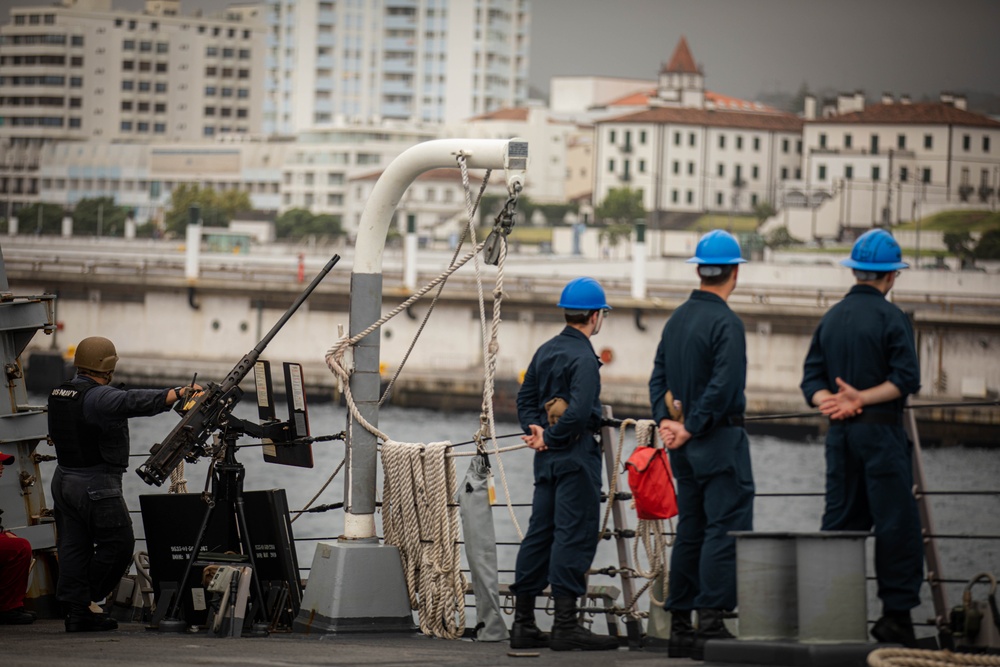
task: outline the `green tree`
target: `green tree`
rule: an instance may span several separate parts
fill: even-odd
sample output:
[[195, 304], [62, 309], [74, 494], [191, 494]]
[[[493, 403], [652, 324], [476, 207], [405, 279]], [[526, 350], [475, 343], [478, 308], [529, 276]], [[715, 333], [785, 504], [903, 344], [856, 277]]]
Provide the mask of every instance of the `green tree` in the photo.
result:
[[753, 206], [753, 213], [758, 222], [758, 226], [762, 224], [767, 220], [777, 214], [777, 210], [770, 202], [764, 201], [758, 203]]
[[970, 231], [962, 231], [960, 232], [948, 232], [943, 235], [943, 241], [950, 252], [960, 259], [963, 268], [974, 264], [975, 257], [975, 253]]
[[329, 214], [314, 214], [307, 209], [296, 208], [286, 211], [278, 217], [275, 223], [276, 238], [287, 239], [300, 239], [310, 235], [323, 236], [338, 236], [343, 234], [340, 216]]
[[801, 244], [801, 241], [793, 237], [789, 232], [786, 226], [781, 226], [771, 231], [767, 236], [764, 243], [768, 247], [773, 249], [787, 247], [793, 245]]
[[612, 223], [601, 228], [599, 234], [600, 241], [606, 241], [611, 248], [616, 248], [621, 241], [630, 237], [633, 227], [631, 223]]
[[642, 201], [642, 192], [626, 188], [612, 188], [602, 202], [595, 210], [595, 216], [601, 220], [609, 220], [619, 224], [627, 224], [630, 228], [632, 222], [637, 219], [645, 218], [646, 214]]
[[984, 232], [976, 245], [974, 253], [977, 259], [989, 259], [993, 260], [1000, 259], [1000, 229], [995, 228]]
[[189, 209], [197, 204], [202, 222], [207, 226], [221, 227], [227, 225], [239, 211], [253, 209], [248, 193], [242, 191], [230, 190], [220, 193], [211, 188], [203, 188], [199, 185], [182, 184], [171, 192], [171, 208], [165, 213], [165, 225], [167, 232], [182, 236], [189, 221]]
[[99, 233], [104, 236], [123, 236], [126, 219], [131, 211], [125, 207], [116, 205], [113, 198], [109, 197], [81, 199], [75, 206], [72, 214], [74, 234], [95, 235]]
[[65, 214], [63, 207], [59, 205], [42, 203], [36, 203], [24, 206], [13, 215], [18, 218], [18, 228], [19, 234], [51, 234], [60, 235], [62, 228], [62, 220]]

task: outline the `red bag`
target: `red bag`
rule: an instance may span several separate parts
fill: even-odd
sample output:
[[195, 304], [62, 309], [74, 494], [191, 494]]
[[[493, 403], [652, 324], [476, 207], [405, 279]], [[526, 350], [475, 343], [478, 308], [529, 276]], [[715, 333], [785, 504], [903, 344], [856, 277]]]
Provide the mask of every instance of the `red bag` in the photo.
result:
[[628, 479], [639, 519], [648, 520], [670, 519], [678, 514], [676, 495], [671, 471], [666, 451], [659, 448], [641, 446], [636, 448], [625, 464], [628, 474]]

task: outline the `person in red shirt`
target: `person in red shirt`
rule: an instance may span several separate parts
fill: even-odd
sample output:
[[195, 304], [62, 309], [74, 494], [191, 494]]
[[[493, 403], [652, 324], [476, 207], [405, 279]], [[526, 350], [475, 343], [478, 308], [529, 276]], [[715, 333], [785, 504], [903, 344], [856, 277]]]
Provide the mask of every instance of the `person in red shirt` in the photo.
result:
[[[34, 622], [35, 614], [25, 609], [24, 604], [32, 555], [32, 549], [29, 541], [5, 530], [0, 521], [0, 625], [29, 624]], [[4, 467], [13, 463], [15, 458], [0, 451], [0, 476], [3, 475]]]

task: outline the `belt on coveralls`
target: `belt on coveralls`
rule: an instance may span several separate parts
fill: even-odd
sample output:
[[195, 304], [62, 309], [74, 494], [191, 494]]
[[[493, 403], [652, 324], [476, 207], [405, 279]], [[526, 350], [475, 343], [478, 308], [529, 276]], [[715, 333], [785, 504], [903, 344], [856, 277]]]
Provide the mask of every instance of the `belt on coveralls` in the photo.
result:
[[900, 413], [878, 412], [864, 412], [854, 417], [843, 420], [846, 424], [871, 424], [892, 425], [897, 426], [902, 424], [902, 417]]
[[743, 414], [736, 414], [732, 415], [728, 415], [722, 419], [721, 425], [725, 426], [738, 427], [743, 427], [745, 423], [745, 419]]

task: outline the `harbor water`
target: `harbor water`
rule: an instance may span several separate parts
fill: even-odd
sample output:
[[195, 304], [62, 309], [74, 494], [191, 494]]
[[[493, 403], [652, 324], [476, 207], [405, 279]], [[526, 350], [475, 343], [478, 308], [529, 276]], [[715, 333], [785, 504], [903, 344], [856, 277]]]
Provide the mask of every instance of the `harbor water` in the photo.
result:
[[[939, 541], [949, 605], [960, 604], [963, 583], [981, 571], [1000, 575], [1000, 453], [995, 449], [953, 447], [924, 449], [923, 455], [936, 535], [947, 536]], [[769, 436], [751, 436], [751, 453], [757, 492], [754, 517], [755, 531], [817, 531], [823, 510], [824, 460], [822, 441], [791, 441]], [[345, 445], [340, 441], [313, 443], [314, 467], [310, 469], [267, 464], [255, 440], [243, 438], [236, 457], [246, 468], [245, 491], [284, 488], [292, 516], [315, 496], [344, 459]], [[524, 448], [490, 457], [498, 491], [494, 515], [501, 583], [512, 583], [519, 534], [505, 506], [504, 477], [521, 531], [526, 530], [530, 513], [533, 452]], [[467, 443], [479, 427], [478, 413], [446, 413], [386, 406], [379, 413], [379, 428], [396, 441], [420, 443], [440, 442]], [[132, 510], [138, 549], [146, 548], [141, 536], [154, 527], [144, 527], [139, 510], [139, 495], [166, 493], [167, 487], [148, 486], [133, 471], [146, 460], [150, 446], [166, 437], [179, 418], [174, 412], [130, 420], [132, 463], [124, 478], [125, 499]], [[293, 522], [299, 566], [305, 579], [318, 540], [334, 540], [344, 529], [343, 509], [303, 514]], [[309, 404], [310, 431], [314, 437], [342, 432], [346, 425], [346, 408], [331, 402]], [[205, 459], [185, 466], [188, 492], [199, 492], [205, 488], [209, 462]], [[343, 500], [344, 474], [343, 469], [312, 505], [335, 504]], [[613, 540], [600, 543], [593, 567], [619, 567]], [[868, 539], [868, 620], [880, 615], [871, 565], [872, 540]], [[520, 444], [518, 425], [508, 422], [496, 423], [500, 448]], [[914, 612], [914, 621], [921, 623], [934, 616], [928, 585], [923, 586], [923, 605]], [[251, 394], [237, 407], [235, 415], [251, 421], [257, 417]], [[50, 482], [55, 463], [40, 464], [46, 495], [51, 506]], [[621, 587], [620, 579], [594, 574], [589, 583]], [[464, 456], [455, 457], [458, 479], [462, 479], [471, 459]], [[627, 431], [622, 458], [627, 458], [634, 445], [634, 431]], [[468, 444], [454, 448], [457, 453], [473, 453], [474, 445]], [[38, 453], [54, 454], [49, 445], [39, 444]], [[474, 608], [468, 609], [468, 626], [474, 625]], [[626, 476], [618, 475], [619, 489], [627, 486]], [[918, 628], [918, 635], [932, 634], [930, 627]], [[643, 600], [639, 609], [648, 610], [648, 600]], [[284, 405], [277, 405], [277, 415], [284, 414]], [[381, 522], [376, 514], [377, 530], [381, 536]], [[32, 402], [43, 403], [45, 398], [34, 396]], [[635, 515], [630, 516], [630, 528], [635, 528]], [[201, 517], [193, 516], [190, 521], [200, 524]]]

